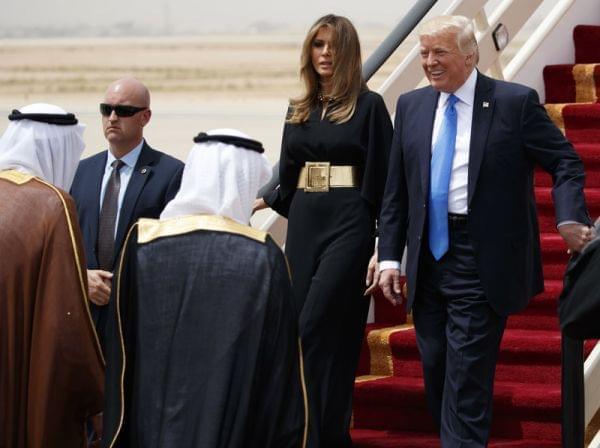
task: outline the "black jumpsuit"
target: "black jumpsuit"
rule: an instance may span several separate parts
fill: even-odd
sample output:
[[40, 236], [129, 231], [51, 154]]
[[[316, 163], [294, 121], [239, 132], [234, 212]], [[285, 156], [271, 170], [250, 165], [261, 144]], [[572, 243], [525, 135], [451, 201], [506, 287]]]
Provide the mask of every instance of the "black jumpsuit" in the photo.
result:
[[[339, 125], [321, 118], [322, 108], [318, 107], [312, 111], [307, 122], [300, 124], [285, 123], [280, 162], [280, 187], [263, 198], [276, 212], [289, 218], [285, 251], [289, 260], [295, 299], [299, 315], [299, 330], [302, 341], [309, 407], [309, 448], [334, 448], [351, 446], [349, 428], [352, 410], [352, 390], [370, 301], [364, 297], [366, 269], [374, 247], [375, 222], [378, 215], [386, 178], [388, 157], [392, 136], [392, 125], [382, 98], [377, 93], [366, 91], [359, 96], [354, 116], [348, 121]], [[333, 165], [350, 165], [358, 167], [360, 186], [332, 188], [327, 192], [307, 192], [297, 188], [299, 174], [306, 161], [329, 162]]]

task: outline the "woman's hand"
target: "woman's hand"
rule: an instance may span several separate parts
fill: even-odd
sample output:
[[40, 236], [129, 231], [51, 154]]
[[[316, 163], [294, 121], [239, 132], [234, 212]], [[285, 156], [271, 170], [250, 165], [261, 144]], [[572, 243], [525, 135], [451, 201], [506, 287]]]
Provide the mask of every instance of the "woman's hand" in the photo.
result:
[[257, 211], [262, 210], [268, 208], [268, 206], [264, 200], [263, 198], [258, 198], [254, 200], [252, 212], [253, 214]]
[[367, 288], [364, 293], [364, 296], [367, 296], [371, 294], [379, 288], [379, 284], [378, 286], [380, 276], [379, 267], [377, 260], [378, 256], [377, 249], [375, 249], [374, 253], [371, 258], [369, 262], [368, 267], [366, 278], [366, 284]]

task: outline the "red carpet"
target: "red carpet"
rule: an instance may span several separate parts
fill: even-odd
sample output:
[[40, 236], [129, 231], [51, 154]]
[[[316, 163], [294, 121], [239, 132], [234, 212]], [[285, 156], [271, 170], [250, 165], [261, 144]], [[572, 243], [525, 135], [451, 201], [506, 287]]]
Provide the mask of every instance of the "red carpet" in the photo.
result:
[[[568, 257], [565, 244], [556, 231], [551, 194], [552, 179], [539, 169], [535, 175], [535, 191], [541, 233], [540, 237], [545, 280], [545, 291], [533, 299], [526, 310], [509, 318], [499, 355], [494, 394], [494, 416], [490, 448], [531, 448], [560, 447], [560, 334], [556, 315], [557, 299], [562, 287], [562, 278]], [[354, 395], [353, 438], [356, 447], [373, 448], [436, 448], [440, 445], [426, 407], [419, 354], [416, 345], [414, 330], [408, 325], [401, 326], [405, 321], [403, 310], [391, 307], [380, 297], [375, 300], [375, 323], [368, 326]], [[579, 26], [573, 31], [576, 50], [576, 65], [547, 66], [544, 71], [548, 113], [573, 143], [584, 163], [586, 171], [586, 201], [592, 217], [600, 216], [600, 54], [600, 26]], [[593, 346], [591, 342], [585, 346], [588, 353]]]
[[600, 45], [597, 44], [600, 42], [600, 27], [592, 25], [580, 25], [575, 27], [573, 35], [575, 47], [575, 63], [596, 63], [600, 62]]

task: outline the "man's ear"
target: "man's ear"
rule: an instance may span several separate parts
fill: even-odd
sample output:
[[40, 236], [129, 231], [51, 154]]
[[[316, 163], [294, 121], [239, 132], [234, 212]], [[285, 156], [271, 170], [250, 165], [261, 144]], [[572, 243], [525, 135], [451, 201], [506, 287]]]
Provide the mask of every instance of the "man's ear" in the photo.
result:
[[475, 66], [475, 53], [471, 53], [471, 54], [466, 55], [465, 61], [465, 65], [469, 67], [471, 67]]
[[149, 122], [152, 115], [152, 111], [149, 109], [142, 111], [143, 115], [142, 126], [144, 126]]

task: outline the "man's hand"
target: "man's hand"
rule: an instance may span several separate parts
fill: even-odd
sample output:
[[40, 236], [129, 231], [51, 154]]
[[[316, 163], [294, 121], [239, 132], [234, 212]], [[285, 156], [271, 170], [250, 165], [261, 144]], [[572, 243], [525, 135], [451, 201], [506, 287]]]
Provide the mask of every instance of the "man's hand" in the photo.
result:
[[558, 230], [560, 234], [565, 241], [569, 249], [569, 253], [579, 253], [587, 243], [591, 241], [594, 237], [594, 232], [593, 228], [577, 223], [572, 223], [570, 224], [565, 224], [558, 227]]
[[88, 284], [88, 292], [90, 301], [99, 306], [104, 306], [108, 304], [111, 292], [111, 287], [113, 274], [110, 272], [102, 270], [87, 270]]
[[380, 274], [379, 285], [386, 299], [394, 306], [402, 304], [403, 298], [401, 283], [401, 277], [399, 269], [385, 269]]
[[380, 279], [379, 266], [377, 260], [378, 256], [376, 248], [375, 251], [371, 258], [369, 262], [368, 267], [366, 278], [366, 284], [367, 288], [364, 293], [364, 296], [367, 296], [371, 294], [379, 288], [379, 277]]

